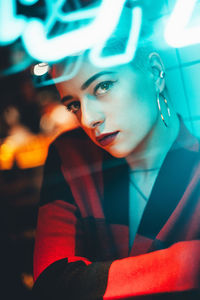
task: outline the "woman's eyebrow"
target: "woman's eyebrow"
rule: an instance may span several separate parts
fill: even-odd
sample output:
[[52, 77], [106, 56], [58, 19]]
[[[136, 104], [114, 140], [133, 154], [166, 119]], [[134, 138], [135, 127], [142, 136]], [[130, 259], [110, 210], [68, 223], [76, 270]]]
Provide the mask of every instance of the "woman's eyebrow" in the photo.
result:
[[[104, 71], [100, 72], [96, 74], [91, 77], [84, 83], [83, 84], [81, 87], [81, 90], [83, 90], [87, 88], [91, 83], [101, 76], [108, 74], [114, 74], [117, 72], [107, 71]], [[74, 98], [72, 97], [74, 96], [68, 95], [66, 96], [65, 96], [61, 99], [61, 103], [63, 103]]]
[[86, 82], [82, 84], [81, 89], [82, 90], [83, 90], [89, 87], [90, 84], [95, 80], [101, 76], [105, 75], [106, 74], [113, 74], [117, 72], [107, 71], [103, 71], [101, 72], [100, 72], [96, 74], [89, 78]]
[[63, 103], [69, 100], [73, 99], [73, 96], [69, 95], [68, 96], [64, 96], [61, 100], [61, 103]]

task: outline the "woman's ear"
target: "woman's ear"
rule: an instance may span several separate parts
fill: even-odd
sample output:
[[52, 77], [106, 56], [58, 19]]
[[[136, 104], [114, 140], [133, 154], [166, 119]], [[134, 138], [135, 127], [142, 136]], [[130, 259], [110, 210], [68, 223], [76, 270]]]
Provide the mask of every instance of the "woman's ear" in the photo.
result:
[[161, 58], [158, 53], [154, 52], [151, 52], [149, 56], [149, 61], [151, 70], [154, 80], [155, 84], [156, 92], [161, 93], [162, 93], [165, 87], [165, 75], [164, 66]]

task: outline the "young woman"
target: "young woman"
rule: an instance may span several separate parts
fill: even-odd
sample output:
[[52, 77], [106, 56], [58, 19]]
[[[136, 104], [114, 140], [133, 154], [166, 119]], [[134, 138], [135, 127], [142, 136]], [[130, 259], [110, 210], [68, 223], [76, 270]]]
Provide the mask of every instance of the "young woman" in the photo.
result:
[[[106, 68], [100, 68], [92, 65], [85, 54], [81, 65], [75, 77], [57, 84], [63, 105], [77, 118], [80, 128], [65, 133], [56, 139], [50, 147], [44, 173], [35, 246], [34, 269], [36, 282], [33, 290], [36, 299], [135, 299], [139, 296], [146, 299], [181, 299], [199, 299], [200, 259], [200, 184], [199, 141], [186, 130], [180, 117], [176, 114], [167, 97], [164, 68], [160, 57], [157, 53], [139, 50], [134, 61], [125, 65]], [[62, 66], [54, 66], [53, 75], [59, 76]]]

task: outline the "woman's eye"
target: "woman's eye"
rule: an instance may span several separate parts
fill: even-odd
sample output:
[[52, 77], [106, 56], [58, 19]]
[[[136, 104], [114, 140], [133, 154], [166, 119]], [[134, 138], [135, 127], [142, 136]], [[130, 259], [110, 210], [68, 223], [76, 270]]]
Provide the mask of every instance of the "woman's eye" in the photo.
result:
[[110, 90], [115, 82], [116, 81], [106, 81], [102, 82], [98, 84], [97, 85], [94, 90], [94, 94], [98, 96], [98, 95], [102, 95], [106, 93], [106, 92]]
[[66, 106], [67, 110], [73, 113], [75, 113], [79, 111], [80, 107], [80, 102], [78, 101], [74, 101], [70, 103]]

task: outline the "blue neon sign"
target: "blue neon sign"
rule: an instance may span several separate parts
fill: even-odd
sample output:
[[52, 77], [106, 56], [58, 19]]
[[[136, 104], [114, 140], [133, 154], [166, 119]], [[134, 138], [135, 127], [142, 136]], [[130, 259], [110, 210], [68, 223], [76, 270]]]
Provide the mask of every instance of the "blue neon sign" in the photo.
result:
[[168, 44], [171, 46], [176, 48], [183, 47], [200, 43], [200, 26], [195, 26], [192, 27], [188, 26], [192, 18], [193, 13], [198, 0], [177, 0], [176, 4], [167, 24], [165, 31], [165, 38]]
[[[125, 53], [107, 58], [100, 57], [102, 50], [106, 42], [118, 24], [126, 0], [103, 0], [99, 7], [87, 9], [81, 9], [67, 14], [62, 12], [62, 7], [66, 0], [46, 0], [47, 18], [43, 23], [39, 18], [28, 18], [24, 16], [16, 14], [16, 0], [0, 0], [0, 44], [5, 45], [13, 43], [17, 38], [21, 37], [25, 48], [30, 55], [36, 60], [49, 62], [56, 61], [65, 57], [82, 51], [87, 49], [91, 49], [90, 57], [93, 62], [98, 65], [112, 65], [124, 63], [130, 61], [134, 56], [140, 31], [142, 16], [142, 10], [138, 7], [134, 7], [132, 13], [132, 27], [130, 31], [130, 35], [128, 39]], [[51, 38], [47, 38], [48, 34], [57, 21], [68, 23], [92, 18], [92, 22], [78, 29], [73, 30]], [[38, 0], [21, 0], [22, 5], [30, 5], [36, 3]]]
[[[26, 48], [29, 53], [35, 58], [41, 61], [53, 61], [58, 60], [66, 56], [72, 55], [74, 54], [93, 47], [100, 41], [106, 41], [114, 30], [117, 24], [124, 4], [126, 0], [104, 0], [100, 7], [97, 15], [92, 23], [75, 30], [62, 34], [53, 38], [47, 39], [46, 35], [46, 31], [44, 26], [41, 21], [37, 20], [33, 20], [27, 24], [22, 36], [23, 41]], [[73, 12], [74, 15], [78, 14], [77, 12]], [[110, 13], [112, 10], [112, 18]], [[30, 36], [32, 37], [30, 41]]]
[[[106, 42], [114, 31], [119, 21], [121, 14], [127, 0], [102, 0], [98, 7], [83, 9], [79, 8], [72, 12], [66, 13], [61, 10], [66, 0], [44, 0], [47, 14], [46, 19], [43, 21], [38, 18], [30, 18], [26, 16], [17, 14], [16, 9], [16, 0], [0, 0], [0, 45], [7, 45], [11, 44], [21, 36], [26, 51], [35, 59], [40, 61], [51, 62], [59, 60], [67, 56], [75, 54], [90, 48], [89, 57], [93, 63], [99, 66], [109, 66], [126, 63], [133, 59], [136, 51], [142, 20], [142, 8], [138, 6], [132, 8], [132, 19], [131, 28], [128, 28], [129, 35], [124, 53], [107, 57], [103, 57], [101, 54]], [[173, 47], [182, 47], [193, 44], [200, 43], [200, 27], [193, 27], [189, 28], [188, 25], [196, 4], [198, 0], [177, 0], [176, 4], [165, 29], [165, 38], [168, 44]], [[57, 21], [69, 24], [81, 20], [90, 20], [90, 23], [79, 28], [64, 33], [48, 39], [48, 35]], [[22, 5], [30, 6], [36, 4], [39, 0], [19, 0]]]

